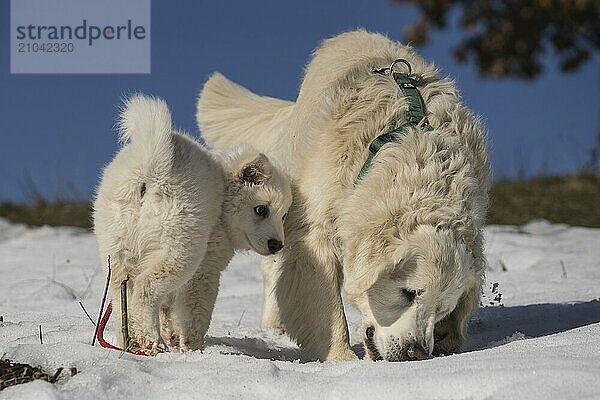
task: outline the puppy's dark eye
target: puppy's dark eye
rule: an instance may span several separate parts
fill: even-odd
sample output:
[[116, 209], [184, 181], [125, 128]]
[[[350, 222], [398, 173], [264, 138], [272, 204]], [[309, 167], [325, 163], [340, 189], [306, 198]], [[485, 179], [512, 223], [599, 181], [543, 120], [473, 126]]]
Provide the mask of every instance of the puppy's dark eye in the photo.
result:
[[408, 302], [413, 303], [417, 295], [417, 291], [408, 289], [402, 289], [402, 293], [405, 298], [406, 298]]
[[263, 205], [258, 205], [260, 206], [256, 206], [254, 209], [255, 214], [264, 218], [268, 217], [269, 213], [269, 210], [267, 206]]
[[282, 220], [283, 221], [285, 221], [287, 217], [287, 213], [283, 215]]

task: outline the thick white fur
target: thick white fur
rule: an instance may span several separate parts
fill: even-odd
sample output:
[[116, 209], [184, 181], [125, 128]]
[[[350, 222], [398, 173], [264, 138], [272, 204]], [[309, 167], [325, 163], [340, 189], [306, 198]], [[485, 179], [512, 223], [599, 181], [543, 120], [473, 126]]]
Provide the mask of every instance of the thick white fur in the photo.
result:
[[[94, 228], [97, 236], [101, 258], [105, 261], [110, 255], [112, 269], [111, 290], [116, 313], [118, 342], [122, 345], [120, 314], [120, 283], [128, 277], [129, 335], [141, 345], [156, 352], [162, 334], [165, 343], [170, 347], [180, 345], [181, 349], [202, 349], [218, 290], [220, 273], [228, 264], [235, 250], [252, 249], [263, 255], [270, 254], [268, 239], [284, 241], [282, 220], [291, 202], [291, 193], [288, 180], [265, 156], [248, 146], [240, 145], [230, 150], [210, 152], [191, 138], [172, 129], [170, 112], [164, 101], [138, 95], [125, 102], [119, 125], [120, 138], [124, 145], [111, 163], [105, 168], [94, 205]], [[266, 218], [255, 215], [254, 206], [268, 205], [270, 213]]]
[[[439, 75], [434, 66], [427, 63], [410, 48], [380, 35], [359, 30], [328, 39], [317, 49], [307, 68], [297, 101], [292, 103], [256, 96], [216, 73], [209, 79], [199, 97], [197, 119], [204, 136], [210, 145], [228, 145], [247, 140], [286, 167], [292, 179], [293, 201], [285, 226], [287, 246], [278, 256], [264, 258], [265, 298], [263, 326], [284, 329], [315, 357], [324, 360], [352, 358], [340, 290], [342, 283], [350, 301], [361, 311], [363, 322], [363, 334], [368, 353], [373, 359], [404, 360], [428, 357], [434, 352], [448, 353], [457, 350], [469, 316], [478, 303], [484, 265], [482, 229], [488, 200], [489, 166], [485, 134], [477, 118], [463, 105], [452, 81]], [[433, 131], [410, 130], [398, 142], [386, 144], [376, 157], [369, 171], [355, 188], [354, 181], [367, 157], [369, 143], [377, 136], [406, 122], [407, 105], [397, 85], [390, 77], [372, 73], [373, 69], [384, 67], [400, 57], [410, 61], [414, 77], [424, 82], [421, 90]], [[367, 327], [373, 327], [373, 338], [367, 338]]]

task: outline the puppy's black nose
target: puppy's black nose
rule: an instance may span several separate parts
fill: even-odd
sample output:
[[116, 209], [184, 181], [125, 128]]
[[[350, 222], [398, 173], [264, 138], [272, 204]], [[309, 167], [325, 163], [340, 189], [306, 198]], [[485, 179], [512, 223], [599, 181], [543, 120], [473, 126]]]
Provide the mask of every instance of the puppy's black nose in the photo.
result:
[[281, 241], [274, 239], [269, 239], [267, 245], [268, 243], [268, 248], [270, 253], [273, 254], [277, 253], [278, 251], [282, 249], [283, 245]]

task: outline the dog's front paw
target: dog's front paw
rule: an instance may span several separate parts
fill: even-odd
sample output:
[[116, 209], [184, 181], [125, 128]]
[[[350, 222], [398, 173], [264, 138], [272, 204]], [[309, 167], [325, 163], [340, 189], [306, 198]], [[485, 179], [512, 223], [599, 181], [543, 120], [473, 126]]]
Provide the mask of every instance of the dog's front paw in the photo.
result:
[[270, 329], [274, 333], [277, 335], [284, 335], [286, 332], [283, 326], [279, 325], [280, 326], [262, 326], [261, 324], [261, 328], [266, 329]]
[[332, 349], [324, 360], [328, 361], [347, 361], [356, 360], [357, 358], [356, 354], [346, 345], [340, 347], [337, 349]]
[[260, 328], [264, 329], [268, 329], [272, 330], [275, 334], [279, 335], [283, 335], [286, 333], [285, 329], [279, 320], [280, 319], [265, 319], [263, 316], [263, 319], [260, 324]]
[[458, 335], [449, 333], [451, 334], [448, 334], [440, 340], [436, 340], [434, 346], [432, 354], [434, 356], [443, 356], [453, 354], [456, 352], [460, 344], [460, 340]]
[[201, 352], [204, 348], [204, 338], [202, 337], [200, 338], [192, 336], [193, 337], [186, 337], [182, 335], [179, 342], [180, 350], [183, 352], [200, 350]]

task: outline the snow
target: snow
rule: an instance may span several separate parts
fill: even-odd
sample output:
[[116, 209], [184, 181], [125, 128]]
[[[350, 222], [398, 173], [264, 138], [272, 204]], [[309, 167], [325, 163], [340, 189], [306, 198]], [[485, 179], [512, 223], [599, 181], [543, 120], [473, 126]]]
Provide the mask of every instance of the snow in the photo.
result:
[[[471, 318], [469, 339], [460, 354], [416, 362], [391, 363], [364, 360], [320, 363], [308, 360], [287, 337], [258, 328], [262, 301], [262, 286], [259, 257], [252, 254], [237, 255], [222, 278], [222, 284], [204, 352], [158, 354], [155, 358], [142, 357], [90, 346], [94, 328], [80, 308], [79, 300], [96, 319], [105, 278], [92, 233], [73, 228], [30, 228], [0, 220], [0, 314], [5, 319], [0, 324], [0, 354], [15, 361], [40, 365], [50, 373], [59, 367], [66, 367], [56, 385], [38, 381], [8, 388], [0, 392], [0, 399], [182, 399], [193, 398], [224, 399], [309, 398], [332, 399], [370, 398], [409, 399], [563, 399], [600, 398], [600, 230], [574, 227], [537, 221], [521, 227], [491, 226], [486, 230], [489, 267], [482, 308]], [[360, 317], [355, 310], [347, 308], [352, 341], [358, 351]], [[76, 367], [79, 373], [73, 376], [68, 373], [69, 367]], [[39, 341], [39, 325], [43, 330], [43, 345]], [[108, 336], [112, 342], [113, 325]]]

